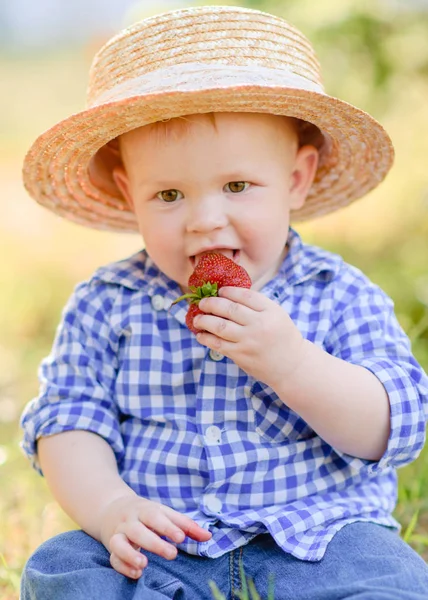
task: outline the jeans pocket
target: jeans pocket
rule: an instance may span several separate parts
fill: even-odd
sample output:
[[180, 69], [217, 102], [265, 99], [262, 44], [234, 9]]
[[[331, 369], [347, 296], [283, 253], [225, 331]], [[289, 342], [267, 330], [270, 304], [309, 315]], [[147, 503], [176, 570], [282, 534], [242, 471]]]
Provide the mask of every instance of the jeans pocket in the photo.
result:
[[278, 396], [270, 387], [260, 382], [255, 382], [250, 389], [250, 399], [254, 414], [255, 431], [264, 439], [272, 443], [289, 443], [295, 441], [299, 441], [311, 438], [316, 435], [310, 426], [295, 412], [290, 409]]

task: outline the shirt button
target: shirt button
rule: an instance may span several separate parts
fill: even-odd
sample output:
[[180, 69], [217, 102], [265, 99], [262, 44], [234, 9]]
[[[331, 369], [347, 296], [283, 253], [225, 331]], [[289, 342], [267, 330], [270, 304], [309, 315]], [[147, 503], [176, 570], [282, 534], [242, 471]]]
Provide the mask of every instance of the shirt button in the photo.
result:
[[210, 350], [209, 355], [212, 360], [216, 361], [220, 361], [225, 357], [222, 354], [214, 350]]
[[216, 497], [212, 496], [206, 499], [206, 506], [209, 511], [213, 513], [220, 513], [222, 508], [222, 503], [220, 499]]
[[205, 432], [205, 436], [208, 442], [211, 442], [220, 443], [221, 439], [221, 431], [219, 427], [213, 425], [208, 427]]
[[165, 306], [165, 302], [163, 296], [157, 294], [152, 297], [151, 302], [152, 306], [154, 310], [159, 311], [163, 310]]

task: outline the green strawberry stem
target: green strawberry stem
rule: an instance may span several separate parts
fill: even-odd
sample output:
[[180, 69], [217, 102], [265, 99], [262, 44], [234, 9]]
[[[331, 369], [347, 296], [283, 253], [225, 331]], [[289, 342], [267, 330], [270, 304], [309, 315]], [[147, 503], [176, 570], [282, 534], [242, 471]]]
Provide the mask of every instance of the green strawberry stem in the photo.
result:
[[179, 302], [184, 299], [188, 299], [191, 304], [198, 304], [201, 299], [207, 297], [213, 297], [218, 296], [218, 283], [212, 283], [208, 281], [199, 287], [190, 287], [191, 292], [183, 295], [174, 301], [173, 301], [171, 305], [175, 304]]

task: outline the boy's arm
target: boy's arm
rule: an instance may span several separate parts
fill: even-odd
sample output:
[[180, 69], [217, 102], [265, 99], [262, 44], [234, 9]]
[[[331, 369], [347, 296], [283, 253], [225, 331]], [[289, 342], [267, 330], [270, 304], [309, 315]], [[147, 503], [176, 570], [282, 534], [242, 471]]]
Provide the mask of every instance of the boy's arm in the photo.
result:
[[387, 393], [380, 380], [365, 368], [332, 356], [311, 342], [303, 340], [304, 347], [302, 357], [292, 375], [282, 379], [281, 383], [275, 390], [279, 397], [293, 410], [297, 413], [326, 441], [333, 447], [347, 454], [361, 458], [375, 461], [380, 459], [386, 451], [390, 430], [390, 405]]
[[109, 444], [101, 437], [88, 431], [76, 430], [40, 438], [37, 445], [39, 461], [44, 475], [55, 498], [66, 513], [87, 533], [108, 547], [108, 540], [103, 539], [101, 517], [107, 505], [119, 497], [136, 496], [133, 490], [120, 478], [114, 453]]
[[130, 577], [139, 577], [148, 560], [140, 553], [139, 548], [155, 553], [167, 559], [175, 559], [177, 552], [175, 546], [160, 538], [164, 535], [176, 543], [182, 543], [186, 535], [198, 541], [207, 541], [212, 535], [189, 518], [164, 505], [140, 497], [120, 478], [114, 453], [109, 444], [97, 434], [81, 430], [74, 430], [38, 439], [39, 461], [52, 493], [65, 512], [87, 533], [105, 545], [111, 554], [110, 563], [119, 572]]
[[218, 297], [205, 298], [198, 304], [203, 314], [194, 318], [194, 325], [202, 331], [196, 336], [199, 342], [229, 357], [249, 375], [271, 387], [285, 404], [304, 419], [316, 433], [338, 453], [372, 461], [366, 468], [371, 471], [408, 464], [418, 456], [425, 442], [425, 426], [428, 410], [428, 378], [412, 356], [409, 340], [399, 325], [394, 314], [392, 301], [375, 286], [366, 286], [357, 296], [354, 285], [349, 285], [349, 297], [342, 301], [338, 317], [333, 320], [323, 348], [305, 339], [286, 311], [279, 305], [257, 291], [233, 287], [222, 287]]
[[148, 559], [139, 552], [140, 548], [170, 559], [175, 558], [177, 551], [174, 545], [161, 538], [166, 537], [176, 543], [182, 543], [186, 535], [197, 541], [207, 541], [212, 535], [188, 517], [167, 506], [138, 496], [119, 476], [117, 465], [125, 456], [126, 451], [120, 428], [120, 408], [115, 401], [114, 389], [118, 370], [118, 349], [120, 340], [111, 328], [110, 312], [115, 303], [115, 288], [109, 284], [103, 284], [95, 278], [92, 282], [79, 284], [64, 311], [51, 354], [43, 361], [40, 373], [41, 387], [39, 396], [27, 405], [21, 420], [24, 431], [23, 448], [37, 469], [41, 468], [56, 499], [70, 517], [87, 533], [104, 544], [110, 553], [110, 562], [117, 571], [130, 577], [139, 577]]

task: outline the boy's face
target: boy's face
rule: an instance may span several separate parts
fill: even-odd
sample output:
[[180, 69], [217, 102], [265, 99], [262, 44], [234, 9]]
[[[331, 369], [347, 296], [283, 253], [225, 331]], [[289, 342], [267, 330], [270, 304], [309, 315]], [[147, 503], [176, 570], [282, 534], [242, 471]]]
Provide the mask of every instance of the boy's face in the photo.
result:
[[115, 181], [134, 211], [148, 253], [162, 271], [186, 290], [188, 279], [203, 252], [217, 250], [232, 258], [247, 270], [253, 282], [253, 289], [260, 290], [276, 273], [286, 253], [290, 211], [302, 206], [315, 174], [317, 163], [317, 152], [311, 145], [299, 149], [295, 127], [289, 119], [270, 115], [243, 113], [216, 113], [211, 119], [206, 115], [194, 115], [157, 126], [142, 127], [121, 136], [120, 145], [124, 167], [114, 170]]

